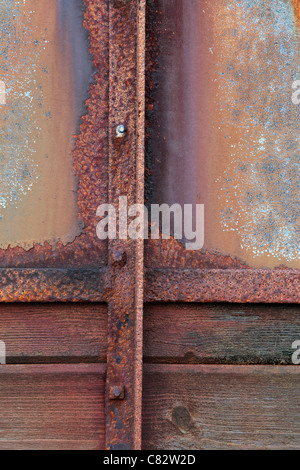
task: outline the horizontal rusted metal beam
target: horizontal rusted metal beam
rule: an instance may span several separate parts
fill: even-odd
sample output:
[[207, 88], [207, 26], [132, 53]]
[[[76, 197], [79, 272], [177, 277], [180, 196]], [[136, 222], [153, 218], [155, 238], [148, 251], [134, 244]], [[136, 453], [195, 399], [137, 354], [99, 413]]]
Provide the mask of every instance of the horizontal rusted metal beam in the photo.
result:
[[[146, 282], [144, 290], [146, 302], [156, 302], [160, 301], [173, 302], [177, 301], [188, 302], [233, 302], [300, 303], [300, 271], [288, 269], [284, 270], [210, 269], [171, 269], [146, 269], [145, 274]], [[78, 302], [82, 301], [105, 302], [111, 298], [112, 290], [111, 272], [108, 268], [94, 269], [27, 269], [0, 269], [0, 298], [2, 302]]]
[[104, 302], [109, 294], [110, 283], [108, 270], [106, 268], [98, 269], [68, 268], [70, 269], [27, 269], [0, 269], [0, 302], [72, 302], [85, 301]]
[[244, 303], [248, 302], [259, 303], [300, 303], [300, 270], [282, 269], [274, 270], [268, 269], [262, 270], [242, 269], [154, 269], [146, 270], [145, 301], [150, 302], [162, 301], [171, 302], [235, 302]]
[[[210, 269], [171, 269], [146, 269], [145, 274], [146, 282], [144, 290], [146, 302], [157, 302], [161, 301], [172, 302], [178, 301], [187, 302], [233, 302], [300, 303], [300, 271], [288, 269], [284, 270]], [[27, 269], [0, 269], [0, 298], [2, 302], [78, 302], [82, 301], [105, 302], [111, 298], [112, 290], [112, 283], [111, 272], [108, 268], [94, 269]]]

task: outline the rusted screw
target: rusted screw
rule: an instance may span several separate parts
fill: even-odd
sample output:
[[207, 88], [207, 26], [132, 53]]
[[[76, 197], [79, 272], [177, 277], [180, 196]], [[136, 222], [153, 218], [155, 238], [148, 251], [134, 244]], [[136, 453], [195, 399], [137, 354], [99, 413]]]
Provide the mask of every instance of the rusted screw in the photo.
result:
[[125, 386], [115, 385], [113, 387], [112, 385], [109, 391], [109, 399], [112, 400], [123, 400], [125, 397]]
[[120, 137], [124, 137], [126, 133], [126, 128], [124, 124], [121, 124], [117, 126], [116, 132], [116, 136], [120, 138]]
[[115, 251], [113, 250], [111, 254], [112, 264], [115, 267], [124, 267], [127, 261], [127, 255], [126, 251]]

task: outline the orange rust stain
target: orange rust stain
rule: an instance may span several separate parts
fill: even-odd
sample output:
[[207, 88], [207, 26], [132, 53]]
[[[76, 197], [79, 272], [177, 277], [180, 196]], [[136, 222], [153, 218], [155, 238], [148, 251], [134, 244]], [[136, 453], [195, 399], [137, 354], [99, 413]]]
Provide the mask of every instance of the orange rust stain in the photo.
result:
[[292, 0], [293, 5], [294, 9], [295, 15], [299, 21], [300, 19], [300, 0]]

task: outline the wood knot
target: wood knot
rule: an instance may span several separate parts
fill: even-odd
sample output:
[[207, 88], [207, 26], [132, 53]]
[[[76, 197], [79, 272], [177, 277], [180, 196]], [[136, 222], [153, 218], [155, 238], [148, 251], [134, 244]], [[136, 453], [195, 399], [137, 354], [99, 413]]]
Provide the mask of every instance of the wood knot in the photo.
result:
[[181, 432], [186, 433], [190, 431], [193, 427], [193, 421], [189, 411], [186, 407], [180, 406], [175, 408], [172, 411], [172, 419], [173, 423]]

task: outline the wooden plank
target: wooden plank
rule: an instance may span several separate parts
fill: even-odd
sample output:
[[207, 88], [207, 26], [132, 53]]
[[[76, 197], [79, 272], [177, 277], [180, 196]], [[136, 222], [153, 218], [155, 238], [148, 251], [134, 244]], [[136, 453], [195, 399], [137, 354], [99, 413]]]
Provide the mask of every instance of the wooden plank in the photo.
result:
[[0, 304], [0, 340], [6, 343], [7, 363], [84, 362], [105, 362], [107, 346], [107, 307], [103, 304]]
[[147, 304], [145, 309], [144, 328], [144, 358], [146, 362], [189, 363], [214, 363], [291, 364], [291, 357], [293, 353], [292, 344], [295, 340], [300, 340], [300, 308], [296, 305], [272, 305], [186, 304]]
[[21, 449], [34, 450], [51, 450], [55, 449], [66, 450], [103, 449], [105, 436], [105, 413], [104, 409], [105, 365], [33, 365], [9, 366], [0, 366], [0, 450], [17, 450]]
[[298, 366], [231, 366], [195, 365], [191, 366], [175, 365], [146, 365], [144, 369], [144, 381], [143, 448], [148, 450], [157, 449], [163, 450], [242, 449], [298, 449], [300, 445], [300, 409], [299, 396], [300, 376]]

